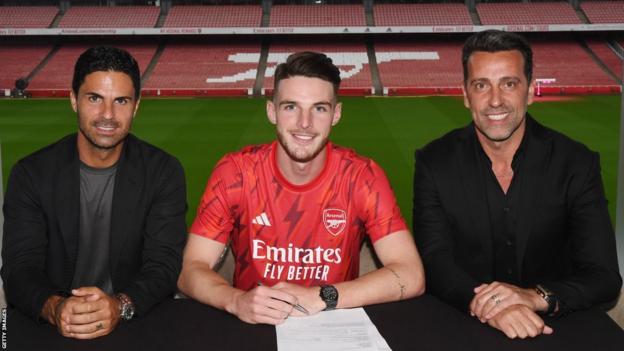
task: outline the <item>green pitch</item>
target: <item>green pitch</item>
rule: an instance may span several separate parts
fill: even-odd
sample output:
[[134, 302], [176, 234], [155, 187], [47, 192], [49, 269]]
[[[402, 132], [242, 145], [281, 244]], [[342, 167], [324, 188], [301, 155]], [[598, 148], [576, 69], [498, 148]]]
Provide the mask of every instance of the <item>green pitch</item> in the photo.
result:
[[[179, 158], [186, 170], [189, 208], [186, 222], [191, 223], [198, 202], [212, 167], [223, 154], [236, 150], [245, 145], [269, 142], [275, 138], [274, 130], [265, 117], [265, 104], [263, 99], [234, 98], [211, 98], [207, 99], [146, 99], [142, 101], [138, 116], [133, 125], [133, 132], [141, 138], [166, 150]], [[361, 154], [373, 158], [384, 168], [395, 191], [404, 216], [411, 223], [411, 205], [414, 150], [446, 132], [469, 122], [469, 114], [459, 97], [361, 98], [343, 98], [343, 118], [333, 131], [331, 138], [335, 143], [354, 148]], [[616, 177], [618, 152], [619, 110], [620, 96], [591, 96], [565, 101], [536, 102], [530, 110], [539, 121], [584, 143], [601, 155], [602, 173], [612, 218], [615, 212]], [[67, 99], [53, 100], [0, 100], [0, 139], [2, 147], [3, 180], [5, 185], [11, 167], [20, 158], [76, 130], [76, 119]]]

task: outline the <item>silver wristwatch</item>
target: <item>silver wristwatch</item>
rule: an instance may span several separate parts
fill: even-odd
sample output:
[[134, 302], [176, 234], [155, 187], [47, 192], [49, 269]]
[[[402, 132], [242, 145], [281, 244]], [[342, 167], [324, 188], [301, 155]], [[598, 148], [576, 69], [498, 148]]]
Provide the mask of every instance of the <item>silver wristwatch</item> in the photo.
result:
[[127, 321], [131, 320], [133, 318], [135, 311], [135, 307], [132, 301], [127, 295], [123, 293], [120, 293], [114, 296], [119, 300], [120, 304], [120, 316], [122, 320]]

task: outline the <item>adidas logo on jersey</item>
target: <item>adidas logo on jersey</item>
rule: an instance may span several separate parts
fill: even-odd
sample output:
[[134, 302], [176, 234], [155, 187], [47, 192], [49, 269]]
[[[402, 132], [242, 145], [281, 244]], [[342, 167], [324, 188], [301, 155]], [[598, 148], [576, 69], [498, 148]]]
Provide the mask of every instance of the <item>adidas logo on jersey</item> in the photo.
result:
[[267, 215], [265, 212], [264, 212], [252, 219], [252, 223], [255, 224], [266, 226], [271, 226], [271, 224]]

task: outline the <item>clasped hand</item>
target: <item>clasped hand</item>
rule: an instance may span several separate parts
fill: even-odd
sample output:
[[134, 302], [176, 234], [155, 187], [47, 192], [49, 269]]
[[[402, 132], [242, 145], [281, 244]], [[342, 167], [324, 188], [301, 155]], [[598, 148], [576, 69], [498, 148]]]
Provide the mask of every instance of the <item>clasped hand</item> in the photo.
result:
[[502, 331], [510, 338], [518, 338], [534, 337], [541, 334], [551, 334], [554, 330], [545, 324], [543, 320], [535, 311], [545, 311], [548, 307], [546, 302], [531, 289], [525, 289], [509, 284], [498, 282], [494, 282], [490, 284], [482, 284], [474, 289], [475, 295], [470, 304], [470, 313], [477, 318], [483, 323], [487, 323], [491, 326]]
[[72, 296], [65, 298], [56, 297], [49, 299], [44, 308], [44, 316], [51, 324], [56, 325], [59, 332], [64, 336], [79, 339], [90, 339], [109, 334], [115, 328], [119, 321], [119, 303], [117, 299], [107, 294], [96, 287], [83, 287], [81, 288], [72, 290]]

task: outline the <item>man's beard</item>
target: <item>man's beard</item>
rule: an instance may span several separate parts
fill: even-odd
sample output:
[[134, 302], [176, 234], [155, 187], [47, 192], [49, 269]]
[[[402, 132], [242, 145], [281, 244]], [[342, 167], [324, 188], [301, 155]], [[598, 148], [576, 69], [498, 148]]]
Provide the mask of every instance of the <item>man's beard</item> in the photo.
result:
[[[82, 134], [92, 147], [102, 150], [110, 150], [115, 148], [125, 140], [128, 134], [128, 133], [111, 145], [103, 145], [98, 143], [96, 139], [85, 130], [80, 122], [79, 123], [79, 129], [81, 134]], [[96, 122], [93, 127], [96, 127], [97, 123], [102, 123], [100, 122]], [[116, 127], [119, 125], [115, 125]]]
[[328, 142], [328, 138], [325, 138], [321, 143], [318, 148], [311, 153], [302, 157], [298, 155], [290, 148], [289, 148], [288, 144], [280, 132], [277, 133], [278, 141], [287, 154], [293, 161], [301, 163], [305, 163], [310, 161], [314, 159], [324, 148]]

